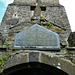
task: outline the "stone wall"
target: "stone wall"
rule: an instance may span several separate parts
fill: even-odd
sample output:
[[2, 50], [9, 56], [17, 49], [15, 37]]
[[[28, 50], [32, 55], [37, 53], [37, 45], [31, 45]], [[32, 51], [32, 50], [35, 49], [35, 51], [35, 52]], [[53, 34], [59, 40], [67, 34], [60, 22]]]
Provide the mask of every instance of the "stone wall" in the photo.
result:
[[0, 47], [2, 44], [2, 34], [0, 32]]
[[65, 41], [67, 41], [69, 35], [71, 31], [71, 27], [70, 27], [69, 23], [65, 10], [63, 6], [59, 6], [61, 7], [47, 7], [45, 12], [42, 12], [42, 15], [46, 17], [46, 19], [50, 20], [50, 21], [54, 22], [54, 23], [59, 25], [66, 29], [66, 31], [62, 32], [59, 34], [60, 38], [60, 40]]
[[75, 32], [71, 32], [69, 36], [68, 41], [70, 47], [75, 47]]
[[20, 50], [18, 51], [14, 51], [11, 53], [12, 52], [7, 53], [10, 55], [6, 61], [5, 60], [3, 70], [11, 67], [25, 63], [33, 62], [35, 62], [33, 63], [38, 62], [50, 65], [55, 67], [69, 74], [70, 75], [74, 75], [75, 73], [74, 69], [75, 71], [75, 64], [74, 64], [65, 58], [65, 54], [67, 53], [63, 52], [53, 52], [45, 51], [47, 52], [41, 51], [27, 50]]
[[[4, 35], [7, 41], [8, 41], [7, 44], [12, 46], [9, 47], [12, 47], [13, 46], [14, 38], [14, 37], [17, 33], [22, 31], [28, 28], [33, 25], [35, 24], [29, 22], [33, 14], [33, 11], [31, 10], [30, 9], [32, 3], [34, 5], [35, 1], [33, 0], [32, 1], [30, 0], [26, 1], [28, 0], [15, 0], [13, 1], [15, 2], [8, 6], [8, 7], [2, 22], [2, 26], [0, 27], [1, 33], [2, 31], [3, 37]], [[68, 53], [60, 52], [59, 53], [57, 52], [58, 53], [52, 52], [54, 53], [50, 52], [36, 51], [31, 50], [25, 51], [27, 50], [19, 50], [21, 51], [16, 51], [4, 52], [0, 52], [0, 56], [1, 58], [3, 53], [3, 57], [6, 53], [7, 61], [5, 61], [4, 66], [3, 70], [4, 69], [7, 68], [20, 64], [27, 62], [29, 62], [29, 53], [32, 52], [38, 52], [40, 56], [40, 60], [38, 60], [42, 63], [45, 63], [56, 67], [57, 68], [62, 68], [60, 69], [66, 72], [70, 75], [74, 75], [75, 74], [74, 69], [75, 69], [75, 65], [73, 64], [75, 61], [75, 59], [74, 59], [72, 64], [72, 62], [66, 59], [66, 54]], [[47, 19], [65, 28], [67, 30], [63, 32], [62, 31], [59, 35], [60, 37], [60, 41], [63, 43], [65, 41], [67, 41], [69, 34], [71, 31], [71, 29], [69, 23], [64, 7], [60, 5], [61, 6], [58, 6], [59, 0], [40, 0], [43, 1], [41, 2], [45, 4], [49, 1], [51, 1], [49, 2], [53, 5], [45, 5], [46, 7], [46, 11], [42, 11], [41, 17], [42, 16], [43, 16]], [[1, 30], [1, 28], [2, 28], [4, 29]], [[54, 5], [57, 4], [57, 6]], [[28, 2], [28, 5], [25, 4], [27, 4]], [[31, 3], [29, 3], [30, 1]], [[58, 64], [59, 63], [61, 64]]]
[[[31, 5], [29, 4], [33, 5], [36, 4], [36, 0], [14, 0], [14, 3], [12, 4], [24, 5], [22, 4]], [[38, 0], [42, 3], [40, 4], [47, 5], [54, 5], [52, 6], [56, 5], [59, 5], [59, 0]]]
[[[6, 12], [2, 22], [2, 28], [3, 26], [5, 31], [7, 28], [8, 34], [10, 32], [14, 32], [16, 29], [17, 33], [19, 30], [19, 32], [27, 28], [32, 25], [35, 25], [27, 22], [30, 21], [30, 20], [33, 15], [33, 11], [29, 8], [32, 6], [20, 5], [15, 4], [17, 5], [10, 4], [12, 5], [9, 5]], [[59, 25], [60, 26], [61, 26], [67, 30], [63, 32], [60, 32], [59, 37], [60, 35], [60, 40], [64, 45], [65, 40], [66, 42], [71, 31], [71, 27], [70, 27], [69, 23], [65, 10], [63, 6], [46, 6], [46, 11], [42, 11], [41, 16], [45, 17], [48, 21], [49, 19], [50, 21], [55, 23]], [[17, 27], [15, 29], [14, 27], [11, 31], [9, 28], [15, 26]], [[13, 35], [15, 35], [14, 33]]]
[[[31, 11], [30, 11], [30, 6], [8, 6], [6, 13], [5, 14], [3, 21], [2, 21], [2, 25], [9, 25], [9, 26], [12, 25], [11, 22], [10, 25], [8, 24], [10, 21], [12, 22], [10, 19], [14, 20], [13, 19], [16, 19], [19, 20], [18, 23], [23, 22], [31, 18]], [[12, 24], [15, 25], [15, 24]], [[14, 21], [15, 21], [15, 20]], [[14, 23], [14, 22], [13, 22]], [[17, 23], [16, 24], [17, 24]]]

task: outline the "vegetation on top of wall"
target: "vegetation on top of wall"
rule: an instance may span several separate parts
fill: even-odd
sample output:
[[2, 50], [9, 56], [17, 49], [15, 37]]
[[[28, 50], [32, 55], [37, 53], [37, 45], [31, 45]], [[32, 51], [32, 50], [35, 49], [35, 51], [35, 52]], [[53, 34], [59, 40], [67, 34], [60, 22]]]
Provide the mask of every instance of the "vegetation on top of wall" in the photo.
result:
[[56, 26], [54, 26], [54, 24], [46, 20], [45, 17], [42, 16], [40, 19], [40, 21], [41, 25], [46, 26], [48, 26], [46, 28], [51, 30], [51, 31], [55, 32], [59, 34], [59, 33], [64, 32], [64, 31], [61, 26], [61, 28], [60, 28]]
[[2, 58], [0, 58], [0, 74], [2, 72], [2, 68], [4, 64], [4, 62]]
[[3, 55], [5, 56], [0, 57], [0, 73], [4, 70], [2, 69], [4, 65], [4, 60], [7, 60], [9, 56]]
[[53, 26], [48, 28], [47, 26], [47, 28], [54, 32], [58, 33], [58, 34], [63, 32], [65, 31], [60, 28]]
[[47, 22], [47, 26], [49, 29], [52, 25], [53, 27], [53, 24], [49, 22]]

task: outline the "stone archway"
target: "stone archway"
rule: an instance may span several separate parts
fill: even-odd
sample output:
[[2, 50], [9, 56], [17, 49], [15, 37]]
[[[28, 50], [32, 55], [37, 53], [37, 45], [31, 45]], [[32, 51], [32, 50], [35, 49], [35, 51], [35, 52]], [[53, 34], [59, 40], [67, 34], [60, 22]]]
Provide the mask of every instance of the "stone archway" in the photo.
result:
[[9, 68], [5, 70], [4, 71], [3, 75], [19, 75], [17, 74], [22, 75], [22, 74], [25, 75], [23, 74], [32, 75], [69, 75], [67, 73], [54, 67], [53, 66], [42, 63], [36, 62], [28, 62], [30, 63], [26, 63], [14, 66]]
[[[18, 69], [20, 69], [21, 66], [20, 64], [23, 64], [26, 65], [27, 67], [30, 67], [30, 65], [27, 64], [24, 64], [24, 63], [29, 63], [30, 64], [30, 63], [34, 63], [34, 65], [31, 64], [31, 66], [33, 66], [34, 67], [35, 66], [36, 69], [38, 68], [36, 68], [37, 67], [37, 65], [35, 65], [37, 63], [38, 64], [38, 61], [39, 63], [43, 63], [49, 65], [51, 67], [51, 66], [57, 69], [57, 72], [58, 70], [62, 70], [64, 72], [70, 75], [74, 75], [75, 74], [74, 68], [75, 69], [75, 66], [73, 66], [73, 64], [70, 62], [64, 59], [61, 59], [60, 56], [56, 55], [56, 53], [48, 52], [46, 51], [45, 53], [44, 51], [33, 51], [33, 50], [31, 51], [31, 50], [26, 51], [26, 50], [22, 50], [16, 53], [16, 54], [10, 57], [7, 61], [5, 61], [5, 63], [4, 63], [4, 70], [3, 73], [4, 73], [5, 69], [6, 71], [9, 71], [9, 70], [14, 69], [15, 71], [17, 70], [15, 70], [16, 69], [16, 67], [19, 67]], [[42, 67], [45, 67], [45, 65], [42, 65]], [[39, 64], [39, 67], [41, 64]], [[43, 68], [41, 69], [41, 72]], [[16, 66], [17, 64], [18, 66]], [[22, 67], [23, 69], [24, 67]], [[13, 67], [13, 66], [15, 66]], [[12, 67], [10, 68], [10, 67]], [[55, 71], [53, 70], [53, 71]], [[33, 68], [34, 69], [34, 68]], [[58, 74], [57, 74], [58, 75]], [[63, 75], [64, 75], [64, 74]]]

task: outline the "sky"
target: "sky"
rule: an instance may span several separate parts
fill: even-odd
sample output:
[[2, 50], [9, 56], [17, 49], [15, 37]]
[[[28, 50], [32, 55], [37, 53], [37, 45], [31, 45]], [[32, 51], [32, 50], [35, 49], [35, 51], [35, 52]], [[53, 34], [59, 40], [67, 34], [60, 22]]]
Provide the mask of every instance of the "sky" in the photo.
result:
[[[64, 6], [68, 17], [68, 19], [73, 33], [75, 30], [75, 24], [74, 26], [75, 22], [74, 24], [75, 14], [75, 0], [59, 0], [60, 4]], [[15, 0], [0, 0], [0, 24], [2, 20], [8, 5], [9, 4], [13, 2]]]
[[1, 23], [3, 18], [8, 5], [9, 4], [13, 2], [15, 0], [0, 0], [0, 23]]
[[0, 1], [0, 24], [1, 22], [3, 17], [6, 10], [6, 7], [2, 1]]

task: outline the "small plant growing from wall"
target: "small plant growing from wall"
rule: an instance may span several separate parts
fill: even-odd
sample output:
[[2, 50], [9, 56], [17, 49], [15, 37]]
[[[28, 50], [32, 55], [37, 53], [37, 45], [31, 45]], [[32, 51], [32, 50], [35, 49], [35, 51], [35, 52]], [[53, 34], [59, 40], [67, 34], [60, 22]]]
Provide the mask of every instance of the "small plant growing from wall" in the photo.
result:
[[4, 62], [5, 60], [6, 62], [8, 58], [15, 55], [17, 53], [6, 53], [6, 55], [1, 56], [0, 59], [0, 73], [3, 72]]
[[53, 1], [53, 5], [56, 5], [56, 3], [57, 2]]
[[53, 24], [49, 22], [47, 22], [47, 28], [51, 28], [49, 27], [53, 26]]
[[33, 0], [33, 4], [37, 3], [35, 1], [35, 0]]
[[0, 58], [0, 72], [2, 72], [2, 68], [4, 64], [4, 62], [2, 58]]
[[40, 20], [43, 25], [46, 25], [48, 29], [52, 26], [54, 25], [50, 22], [47, 22], [45, 18], [45, 17], [42, 16]]

